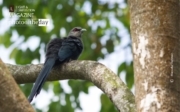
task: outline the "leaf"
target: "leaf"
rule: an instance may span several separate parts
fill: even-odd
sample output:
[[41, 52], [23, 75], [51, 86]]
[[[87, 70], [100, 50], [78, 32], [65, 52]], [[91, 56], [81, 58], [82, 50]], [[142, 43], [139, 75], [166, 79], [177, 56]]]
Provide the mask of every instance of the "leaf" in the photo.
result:
[[14, 48], [10, 54], [10, 58], [13, 59], [15, 58], [18, 52], [18, 49], [16, 48]]
[[58, 95], [63, 92], [64, 92], [59, 82], [60, 81], [54, 81], [53, 84], [53, 90], [54, 94]]
[[114, 51], [114, 45], [112, 40], [110, 39], [106, 41], [106, 47], [108, 52], [110, 53]]
[[131, 89], [134, 83], [134, 76], [133, 67], [133, 63], [131, 61], [131, 64], [126, 66], [126, 78], [127, 86]]
[[11, 36], [12, 38], [12, 33], [9, 31], [8, 31], [3, 34], [5, 35], [1, 35], [0, 38], [0, 44], [3, 44], [7, 49], [12, 43], [10, 40]]
[[106, 95], [102, 94], [101, 97], [101, 104], [106, 106], [102, 106], [100, 110], [100, 112], [119, 112], [117, 110], [109, 99]]
[[123, 71], [127, 70], [125, 69], [126, 67], [126, 62], [124, 62], [122, 63], [121, 64], [118, 68], [118, 75]]

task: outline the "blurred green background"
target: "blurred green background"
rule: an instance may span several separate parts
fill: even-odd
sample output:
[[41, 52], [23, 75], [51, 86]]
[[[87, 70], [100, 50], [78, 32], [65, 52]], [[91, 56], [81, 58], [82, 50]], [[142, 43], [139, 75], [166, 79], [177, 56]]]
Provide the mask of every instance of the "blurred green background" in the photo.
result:
[[[24, 64], [37, 63], [44, 62], [45, 47], [49, 40], [56, 37], [61, 38], [67, 35], [71, 28], [76, 26], [80, 26], [88, 30], [83, 34], [84, 50], [82, 54], [79, 58], [79, 60], [92, 60], [101, 62], [112, 67], [114, 72], [121, 77], [120, 75], [123, 75], [126, 83], [129, 88], [132, 89], [134, 83], [133, 74], [131, 47], [131, 41], [129, 33], [129, 15], [128, 8], [126, 0], [54, 0], [50, 1], [46, 0], [5, 0], [0, 2], [0, 9], [1, 7], [0, 16], [0, 47], [4, 47], [10, 50], [10, 54], [8, 58], [12, 59], [17, 64]], [[70, 92], [67, 92], [60, 82], [61, 81], [48, 82], [45, 84], [43, 90], [52, 96], [47, 104], [48, 106], [44, 108], [38, 108], [35, 101], [33, 104], [34, 108], [36, 108], [37, 112], [74, 112], [74, 111], [78, 112], [82, 111], [82, 103], [86, 103], [92, 108], [89, 101], [85, 102], [81, 102], [79, 99], [81, 93], [89, 94], [89, 88], [94, 86], [91, 82], [78, 80], [68, 80], [67, 83], [68, 88], [70, 88]], [[16, 6], [28, 6], [28, 9], [33, 9], [34, 13], [33, 17], [22, 17], [10, 16], [9, 7], [10, 5], [14, 5], [16, 11]], [[47, 27], [42, 27], [35, 25], [31, 25], [27, 24], [23, 25], [14, 25], [8, 21], [14, 21], [19, 19], [27, 20], [36, 19], [51, 19], [51, 24]], [[102, 94], [99, 98], [101, 103], [99, 112], [116, 112], [116, 109], [106, 95]], [[33, 84], [24, 84], [20, 86], [22, 90], [27, 97], [29, 95]], [[8, 51], [0, 51], [1, 56], [2, 58], [3, 53]], [[113, 58], [113, 61], [109, 61], [111, 57]], [[43, 101], [38, 101], [44, 103], [44, 99]]]

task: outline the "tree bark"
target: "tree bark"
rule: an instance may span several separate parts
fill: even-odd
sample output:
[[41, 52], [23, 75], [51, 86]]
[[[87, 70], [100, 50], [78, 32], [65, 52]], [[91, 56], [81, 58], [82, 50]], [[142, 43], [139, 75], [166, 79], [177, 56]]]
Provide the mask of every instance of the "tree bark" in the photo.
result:
[[180, 13], [180, 9], [179, 0], [129, 0], [130, 10], [130, 24], [132, 40], [134, 64], [135, 80], [135, 99], [137, 107], [137, 112], [180, 112]]
[[29, 102], [21, 91], [20, 89], [10, 74], [10, 73], [4, 64], [1, 60], [0, 58], [0, 112], [34, 112], [34, 110], [30, 104]]
[[[52, 70], [47, 80], [50, 81], [66, 79], [79, 79], [91, 81], [93, 83], [103, 91], [111, 100], [120, 112], [135, 112], [135, 103], [134, 96], [130, 90], [127, 87], [116, 74], [115, 74], [109, 69], [103, 65], [99, 63], [92, 61], [71, 61], [71, 62], [63, 64], [63, 65], [56, 68]], [[21, 84], [23, 83], [27, 83], [34, 82], [40, 71], [42, 67], [42, 64], [34, 65], [16, 65], [6, 64], [6, 65], [9, 69], [17, 83]]]

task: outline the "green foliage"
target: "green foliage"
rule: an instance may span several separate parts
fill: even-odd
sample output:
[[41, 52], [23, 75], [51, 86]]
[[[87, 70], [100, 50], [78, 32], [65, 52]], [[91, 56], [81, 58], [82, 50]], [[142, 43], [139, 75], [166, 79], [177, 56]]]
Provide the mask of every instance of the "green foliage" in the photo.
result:
[[[19, 38], [15, 41], [12, 41], [13, 33], [11, 32], [16, 31], [19, 37], [23, 37], [23, 41], [19, 43], [21, 44], [26, 43], [29, 38], [34, 38], [31, 36], [35, 36], [40, 38], [40, 45], [34, 50], [29, 49], [31, 48], [23, 49], [18, 45], [14, 45], [13, 49], [10, 55], [10, 58], [15, 60], [16, 64], [28, 64], [32, 62], [32, 60], [36, 59], [40, 60], [40, 49], [43, 49], [42, 45], [46, 45], [51, 38], [64, 36], [61, 31], [61, 30], [65, 29], [66, 35], [71, 28], [76, 26], [80, 26], [87, 29], [87, 32], [83, 34], [84, 50], [82, 54], [79, 59], [82, 60], [97, 60], [100, 58], [104, 58], [106, 54], [101, 53], [103, 48], [107, 49], [107, 54], [114, 52], [115, 46], [121, 42], [121, 37], [117, 34], [119, 33], [119, 29], [111, 24], [111, 18], [113, 17], [123, 24], [125, 28], [129, 31], [129, 18], [128, 9], [126, 5], [126, 1], [121, 3], [116, 3], [106, 2], [99, 0], [85, 0], [87, 1], [79, 0], [55, 0], [51, 1], [45, 0], [13, 0], [4, 0], [0, 7], [2, 9], [3, 7], [8, 9], [9, 5], [20, 6], [25, 5], [29, 8], [35, 10], [33, 18], [22, 18], [28, 20], [33, 19], [37, 19], [48, 18], [52, 20], [52, 30], [50, 30], [46, 27], [40, 27], [36, 25], [22, 25], [24, 26], [15, 25], [11, 26], [5, 33], [0, 35], [0, 44], [2, 44], [7, 48], [11, 47]], [[70, 93], [66, 93], [63, 89], [58, 81], [46, 83], [43, 88], [45, 91], [49, 90], [51, 84], [54, 95], [57, 99], [55, 100], [52, 99], [47, 111], [52, 112], [74, 112], [75, 109], [81, 109], [81, 105], [79, 100], [79, 96], [80, 92], [88, 93], [88, 88], [93, 85], [89, 82], [85, 81], [69, 80], [68, 84], [73, 91]], [[118, 67], [118, 74], [124, 71], [126, 72], [126, 81], [129, 88], [132, 88], [133, 84], [133, 72], [132, 63], [128, 64], [124, 62]], [[107, 97], [102, 93], [101, 98], [101, 112], [112, 112], [117, 111], [113, 105]], [[20, 86], [25, 95], [28, 96], [31, 90], [32, 84], [24, 84]], [[101, 40], [105, 35], [110, 38], [104, 43], [101, 42]], [[1, 10], [0, 15], [0, 19], [3, 19], [4, 17], [2, 10]], [[111, 32], [111, 34], [106, 35], [107, 30]], [[66, 102], [65, 104], [61, 103], [62, 99]], [[41, 110], [36, 108], [37, 112], [41, 112]], [[120, 8], [122, 4], [124, 4], [124, 8]], [[95, 45], [95, 48], [90, 46]]]
[[3, 44], [6, 48], [10, 46], [12, 43], [10, 40], [10, 39], [12, 35], [13, 34], [9, 31], [7, 31], [4, 35], [0, 36], [0, 44]]
[[117, 109], [115, 107], [111, 106], [111, 103], [109, 99], [106, 95], [102, 94], [101, 97], [101, 104], [105, 106], [103, 106], [101, 107], [101, 111], [99, 112], [117, 112]]
[[132, 65], [133, 67], [133, 62], [132, 62], [129, 64], [128, 64], [125, 62], [124, 62], [119, 66], [118, 70], [118, 74], [124, 71], [126, 74], [126, 78], [125, 79], [128, 87], [131, 89], [134, 83], [134, 77], [133, 72], [134, 74], [133, 69]]

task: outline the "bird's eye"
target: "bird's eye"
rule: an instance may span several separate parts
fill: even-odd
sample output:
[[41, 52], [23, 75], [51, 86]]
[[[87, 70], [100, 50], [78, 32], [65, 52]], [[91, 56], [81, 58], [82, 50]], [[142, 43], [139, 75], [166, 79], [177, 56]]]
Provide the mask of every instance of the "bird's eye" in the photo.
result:
[[80, 31], [80, 29], [76, 28], [74, 28], [73, 31]]

